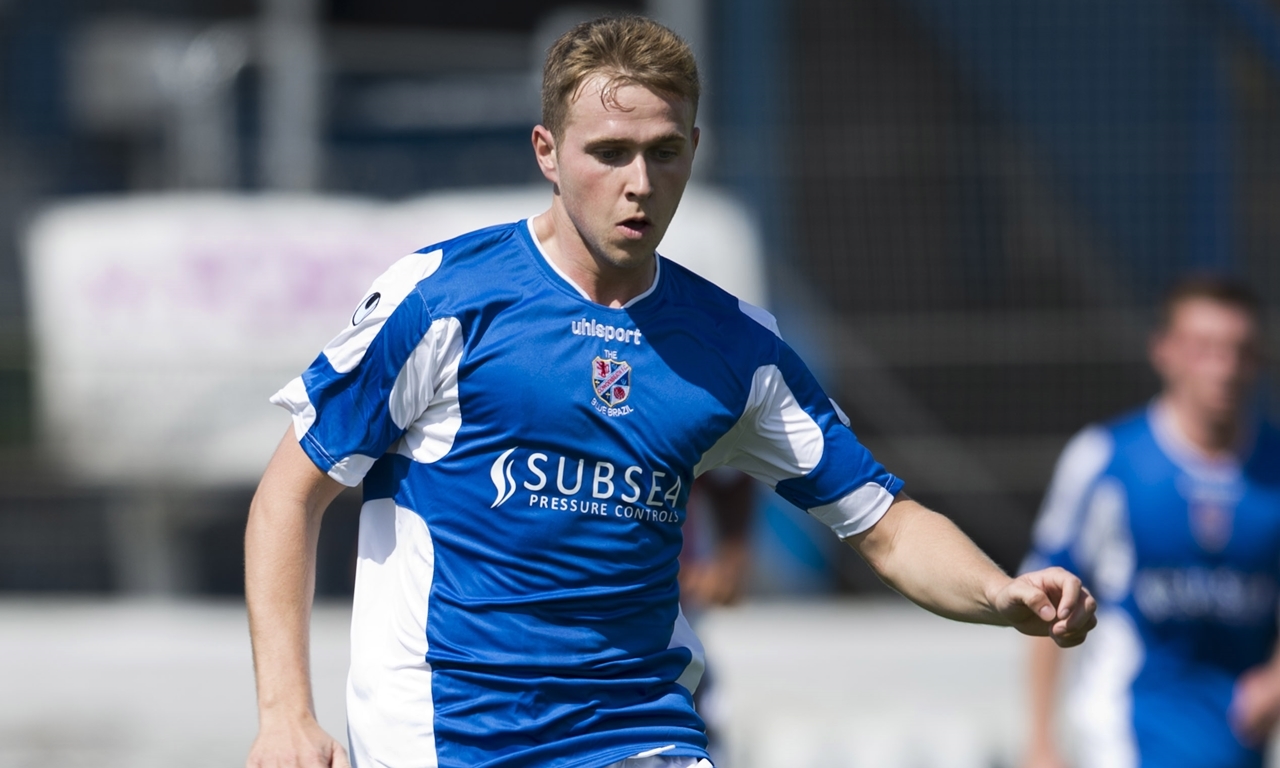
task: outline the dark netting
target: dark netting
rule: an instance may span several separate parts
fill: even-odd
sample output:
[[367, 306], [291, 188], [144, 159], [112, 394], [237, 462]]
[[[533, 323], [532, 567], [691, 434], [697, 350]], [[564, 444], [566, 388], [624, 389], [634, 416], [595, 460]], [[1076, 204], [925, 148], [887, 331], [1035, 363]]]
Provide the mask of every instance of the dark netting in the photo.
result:
[[[819, 339], [830, 382], [864, 438], [888, 460], [900, 462], [909, 487], [954, 515], [1007, 565], [1015, 565], [1057, 452], [1076, 428], [1141, 404], [1158, 385], [1144, 358], [1155, 299], [1173, 278], [1191, 270], [1225, 271], [1245, 277], [1270, 306], [1280, 295], [1280, 143], [1280, 50], [1275, 41], [1279, 14], [1254, 4], [1112, 0], [1043, 4], [990, 0], [796, 0], [786, 17], [789, 33], [776, 85], [782, 135], [773, 209], [783, 214], [774, 236], [775, 269], [804, 287], [790, 299], [805, 306], [808, 322], [796, 328]], [[1273, 375], [1263, 388], [1261, 408], [1275, 414]]]

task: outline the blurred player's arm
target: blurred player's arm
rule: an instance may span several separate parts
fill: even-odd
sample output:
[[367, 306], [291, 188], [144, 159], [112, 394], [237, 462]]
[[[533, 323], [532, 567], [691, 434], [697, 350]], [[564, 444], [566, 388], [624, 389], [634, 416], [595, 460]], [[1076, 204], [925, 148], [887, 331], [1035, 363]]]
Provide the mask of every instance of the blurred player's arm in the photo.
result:
[[708, 562], [683, 565], [680, 574], [682, 599], [699, 606], [731, 605], [740, 598], [745, 587], [750, 564], [750, 546], [749, 535], [755, 508], [755, 481], [745, 474], [728, 468], [719, 468], [700, 477], [697, 482], [703, 492], [716, 529], [717, 543], [714, 554]]
[[1280, 718], [1280, 644], [1267, 663], [1248, 670], [1237, 680], [1230, 711], [1231, 725], [1239, 737], [1247, 743], [1259, 746], [1265, 745]]
[[1031, 638], [1028, 675], [1030, 716], [1029, 737], [1023, 768], [1063, 768], [1064, 763], [1058, 746], [1055, 729], [1058, 688], [1064, 652], [1053, 642], [1046, 638]]
[[315, 718], [309, 667], [310, 618], [314, 592], [317, 543], [323, 512], [344, 487], [321, 472], [299, 446], [291, 427], [275, 451], [252, 501], [245, 539], [246, 591], [258, 697], [259, 731], [247, 763], [248, 768], [349, 768], [343, 747], [321, 729]]
[[1025, 634], [1052, 637], [1057, 644], [1066, 647], [1079, 644], [1095, 623], [1096, 603], [1077, 577], [1060, 568], [1051, 568], [1010, 578], [947, 518], [931, 511], [901, 493], [881, 519], [871, 528], [846, 540], [870, 565], [882, 580], [920, 606], [942, 616], [956, 620], [1014, 627]]

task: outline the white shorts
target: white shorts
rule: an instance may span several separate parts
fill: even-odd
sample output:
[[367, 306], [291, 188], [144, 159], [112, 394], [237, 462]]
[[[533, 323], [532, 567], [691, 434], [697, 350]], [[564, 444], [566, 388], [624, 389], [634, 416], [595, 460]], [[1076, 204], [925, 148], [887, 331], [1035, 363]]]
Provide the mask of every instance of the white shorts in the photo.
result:
[[709, 760], [692, 757], [675, 757], [656, 755], [657, 756], [634, 757], [609, 765], [605, 768], [714, 768]]

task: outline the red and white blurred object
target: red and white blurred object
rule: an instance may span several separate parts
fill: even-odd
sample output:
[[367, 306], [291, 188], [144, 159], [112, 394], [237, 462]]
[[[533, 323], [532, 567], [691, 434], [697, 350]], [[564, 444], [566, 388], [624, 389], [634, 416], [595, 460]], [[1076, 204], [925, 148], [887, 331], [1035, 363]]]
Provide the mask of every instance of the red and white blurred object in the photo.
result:
[[[41, 213], [28, 230], [25, 247], [42, 444], [62, 468], [90, 482], [199, 486], [254, 483], [287, 423], [287, 416], [266, 402], [271, 394], [306, 367], [347, 320], [372, 280], [400, 257], [419, 248], [483, 226], [525, 218], [543, 211], [551, 200], [548, 186], [439, 193], [397, 203], [319, 196], [192, 194], [99, 199], [56, 205]], [[660, 251], [753, 304], [765, 304], [763, 261], [757, 233], [745, 211], [728, 197], [691, 185]]]

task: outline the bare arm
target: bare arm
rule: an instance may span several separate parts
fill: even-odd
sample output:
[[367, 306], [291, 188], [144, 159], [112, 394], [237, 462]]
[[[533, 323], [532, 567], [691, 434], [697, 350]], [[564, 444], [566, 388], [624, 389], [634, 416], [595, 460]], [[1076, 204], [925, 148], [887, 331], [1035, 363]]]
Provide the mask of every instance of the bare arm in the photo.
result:
[[1051, 636], [1062, 647], [1078, 645], [1095, 624], [1096, 603], [1075, 576], [1057, 567], [1022, 575], [1015, 579], [1008, 577], [949, 520], [901, 494], [882, 518], [871, 529], [848, 539], [849, 544], [867, 561], [883, 581], [919, 605], [942, 616], [960, 621], [1011, 626], [1026, 634]]
[[1033, 638], [1031, 642], [1028, 674], [1030, 719], [1028, 749], [1023, 768], [1060, 768], [1064, 765], [1058, 746], [1054, 728], [1058, 690], [1063, 651], [1052, 642], [1043, 638]]
[[1232, 728], [1244, 742], [1263, 747], [1280, 719], [1280, 647], [1279, 645], [1268, 662], [1246, 671], [1236, 682], [1230, 713]]
[[246, 764], [251, 768], [348, 768], [344, 748], [321, 730], [315, 719], [309, 668], [310, 618], [314, 592], [316, 549], [322, 514], [343, 487], [320, 471], [300, 448], [290, 428], [275, 451], [253, 499], [245, 537], [246, 592], [258, 695], [259, 733]]

